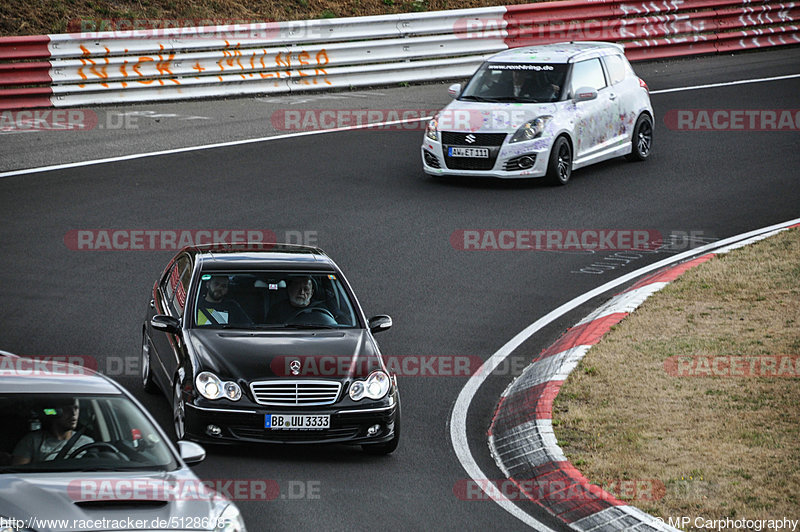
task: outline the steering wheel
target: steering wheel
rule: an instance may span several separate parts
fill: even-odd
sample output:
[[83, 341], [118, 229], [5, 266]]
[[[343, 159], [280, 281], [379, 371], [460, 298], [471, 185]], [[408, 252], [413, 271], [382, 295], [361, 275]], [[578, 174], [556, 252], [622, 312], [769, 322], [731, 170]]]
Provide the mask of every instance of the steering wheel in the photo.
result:
[[68, 454], [67, 459], [71, 459], [76, 457], [79, 454], [93, 448], [105, 448], [114, 452], [117, 456], [121, 457], [127, 461], [129, 461], [128, 457], [112, 444], [107, 442], [91, 442], [84, 445], [76, 449]]
[[288, 321], [290, 322], [304, 314], [309, 314], [314, 312], [318, 312], [323, 314], [331, 318], [335, 323], [336, 320], [332, 313], [328, 310], [324, 308], [320, 307], [307, 307], [295, 313]]

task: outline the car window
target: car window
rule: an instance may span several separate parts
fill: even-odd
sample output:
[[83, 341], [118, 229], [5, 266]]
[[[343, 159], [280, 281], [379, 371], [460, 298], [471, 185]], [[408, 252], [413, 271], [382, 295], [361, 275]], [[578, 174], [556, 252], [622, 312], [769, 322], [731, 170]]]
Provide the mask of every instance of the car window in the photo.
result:
[[186, 302], [187, 288], [189, 284], [191, 275], [191, 263], [188, 257], [184, 256], [179, 258], [166, 274], [161, 284], [161, 288], [164, 294], [168, 310], [172, 316], [178, 318], [182, 317]]
[[186, 303], [187, 290], [190, 282], [191, 274], [191, 263], [188, 257], [184, 256], [177, 261], [177, 266], [176, 270], [177, 274], [177, 284], [175, 288], [175, 296], [172, 302], [172, 308], [177, 316], [183, 316]]
[[570, 88], [570, 94], [574, 95], [580, 87], [590, 87], [596, 90], [600, 90], [606, 86], [605, 76], [599, 59], [595, 58], [573, 64], [572, 78]]
[[168, 307], [170, 306], [178, 283], [179, 275], [177, 269], [177, 263], [174, 263], [169, 269], [160, 283], [160, 288], [163, 294], [165, 300]]
[[556, 101], [560, 98], [566, 77], [567, 64], [525, 63], [506, 63], [488, 62], [483, 64], [468, 83], [459, 96], [459, 100], [476, 101], [489, 101], [506, 102], [510, 101], [539, 103]]
[[604, 59], [608, 72], [611, 86], [625, 79], [628, 71], [628, 65], [626, 60], [619, 55], [608, 55]]
[[193, 311], [196, 327], [207, 328], [246, 328], [305, 327], [340, 328], [357, 327], [358, 323], [355, 308], [341, 279], [334, 273], [308, 273], [275, 271], [233, 272], [212, 271], [201, 274]]
[[[0, 421], [5, 430], [0, 442], [0, 474], [7, 468], [37, 472], [45, 471], [142, 470], [173, 471], [178, 465], [158, 430], [130, 400], [121, 395], [109, 396], [42, 394], [19, 393], [15, 394], [0, 394]], [[68, 440], [61, 439], [54, 434], [65, 429], [72, 440], [72, 447], [62, 451]]]

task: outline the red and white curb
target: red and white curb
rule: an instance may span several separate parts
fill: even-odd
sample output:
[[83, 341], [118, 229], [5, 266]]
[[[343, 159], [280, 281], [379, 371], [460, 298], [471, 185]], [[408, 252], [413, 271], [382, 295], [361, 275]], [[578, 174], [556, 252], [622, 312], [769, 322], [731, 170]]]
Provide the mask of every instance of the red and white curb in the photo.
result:
[[[682, 263], [661, 270], [641, 280], [617, 295], [572, 327], [552, 345], [535, 357], [530, 365], [506, 388], [497, 405], [488, 433], [489, 445], [493, 458], [506, 477], [518, 487], [520, 494], [545, 509], [574, 530], [582, 531], [633, 530], [677, 530], [660, 520], [626, 504], [587, 480], [567, 459], [557, 443], [552, 426], [552, 404], [566, 378], [592, 346], [615, 325], [631, 313], [649, 297], [688, 270], [719, 255], [800, 225], [794, 224], [738, 241]], [[536, 486], [551, 486], [546, 495], [535, 493]]]

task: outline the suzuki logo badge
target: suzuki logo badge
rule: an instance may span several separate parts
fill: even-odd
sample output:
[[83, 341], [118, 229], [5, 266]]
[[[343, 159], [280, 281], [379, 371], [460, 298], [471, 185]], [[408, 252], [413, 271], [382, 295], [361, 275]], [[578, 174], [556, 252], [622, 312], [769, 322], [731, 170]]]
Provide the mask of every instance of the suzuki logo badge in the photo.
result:
[[475, 142], [478, 139], [472, 134], [468, 134], [465, 138], [465, 140], [466, 142], [471, 144]]
[[300, 373], [301, 365], [300, 361], [298, 360], [294, 360], [290, 362], [290, 367], [292, 375], [297, 375]]

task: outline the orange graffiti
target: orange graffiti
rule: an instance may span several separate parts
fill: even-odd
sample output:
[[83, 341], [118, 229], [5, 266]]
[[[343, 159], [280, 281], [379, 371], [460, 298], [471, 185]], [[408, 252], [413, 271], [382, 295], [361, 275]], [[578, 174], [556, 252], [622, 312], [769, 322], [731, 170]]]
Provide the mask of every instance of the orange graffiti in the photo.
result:
[[[146, 76], [139, 70], [143, 63], [151, 62], [155, 61], [151, 57], [141, 56], [136, 64], [133, 68], [134, 72], [136, 72], [138, 76], [142, 77]], [[155, 80], [137, 80], [138, 83], [149, 85]]]
[[[136, 79], [138, 83], [148, 85], [156, 81], [163, 86], [167, 80], [179, 86], [181, 83], [172, 70], [176, 52], [172, 51], [168, 54], [159, 53], [156, 59], [149, 56], [140, 56], [132, 69], [139, 78], [147, 78], [148, 74], [141, 71], [146, 63], [154, 63], [158, 74], [151, 74], [152, 77], [161, 76], [172, 76], [165, 79]], [[84, 69], [87, 67], [88, 73], [98, 77], [102, 80], [100, 84], [104, 87], [109, 87], [105, 80], [109, 80], [108, 67], [112, 65], [109, 58], [112, 52], [108, 47], [104, 47], [105, 52], [102, 57], [103, 64], [99, 66], [98, 61], [92, 58], [92, 52], [83, 45], [79, 45], [82, 55], [80, 59], [81, 65], [76, 71], [82, 80], [90, 79]], [[132, 76], [127, 67], [129, 61], [123, 58], [123, 62], [118, 68], [122, 78], [128, 78]], [[206, 70], [200, 66], [199, 61], [195, 63], [195, 69], [199, 71]], [[123, 79], [120, 83], [122, 88], [126, 88], [129, 84]], [[159, 45], [161, 52], [165, 52], [165, 45]], [[82, 88], [86, 86], [83, 82], [77, 85]]]
[[[331, 82], [327, 78], [328, 72], [324, 69], [319, 67], [329, 64], [329, 58], [327, 53], [325, 49], [322, 49], [316, 54], [315, 59], [318, 66], [315, 70], [315, 77], [320, 75], [320, 73], [324, 74], [327, 77], [323, 80], [326, 84], [331, 85]], [[316, 77], [314, 82], [316, 85]]]
[[[157, 70], [160, 76], [166, 73], [173, 76], [175, 75], [170, 69], [170, 64], [173, 60], [175, 56], [174, 51], [169, 53], [169, 57], [165, 60], [161, 54], [158, 55], [159, 59], [156, 65]], [[180, 82], [173, 78], [168, 79], [176, 84], [180, 84]], [[165, 46], [160, 45], [160, 49], [163, 51]], [[159, 80], [159, 82], [162, 86], [164, 84], [162, 80]]]
[[[264, 58], [267, 54], [267, 51], [264, 49], [262, 49], [262, 54], [259, 60], [262, 69], [266, 69], [267, 68], [264, 62]], [[260, 73], [259, 74], [262, 79], [271, 78], [277, 73], [262, 73], [264, 72]], [[279, 78], [279, 74], [276, 76]]]
[[[222, 57], [215, 62], [219, 69], [217, 77], [220, 82], [226, 81], [222, 73], [232, 69], [237, 70], [242, 79], [254, 78], [257, 73], [263, 79], [272, 79], [276, 88], [283, 73], [287, 78], [297, 77], [301, 78], [298, 82], [305, 85], [332, 84], [328, 79], [327, 67], [331, 61], [327, 50], [319, 49], [312, 58], [310, 51], [302, 50], [276, 52], [270, 63], [268, 50], [250, 51], [249, 59], [241, 60], [244, 56], [239, 43], [233, 44], [225, 40], [226, 47], [222, 51]], [[101, 61], [99, 57], [92, 58], [92, 52], [81, 44], [82, 55], [77, 72], [82, 82], [90, 80], [93, 76], [99, 78], [102, 86], [108, 87], [108, 66], [117, 68], [122, 78], [120, 82], [123, 88], [127, 87], [129, 78], [143, 85], [150, 85], [157, 81], [159, 85], [163, 86], [170, 82], [181, 86], [180, 76], [181, 62], [175, 62], [176, 54], [174, 50], [169, 51], [165, 45], [159, 44], [160, 52], [152, 56], [139, 56], [134, 60], [121, 57], [122, 63], [117, 65], [111, 65], [109, 58], [112, 52], [106, 47]], [[197, 60], [189, 67], [200, 75], [210, 68]], [[147, 63], [153, 63], [155, 72], [148, 70]], [[79, 83], [79, 87], [84, 88], [87, 84]], [[197, 76], [193, 79], [203, 79]]]
[[282, 66], [286, 67], [285, 74], [291, 78], [291, 70], [290, 72], [291, 64], [291, 54], [287, 54], [285, 59], [282, 58], [282, 53], [279, 52], [276, 56], [275, 61], [275, 65]]
[[[302, 51], [298, 56], [298, 61], [301, 66], [309, 65], [308, 60], [310, 56], [308, 52]], [[304, 73], [302, 69], [298, 68], [298, 75], [302, 77], [307, 77], [309, 74]], [[303, 84], [308, 85], [310, 83], [306, 80], [302, 80]]]
[[[120, 71], [123, 76], [123, 77], [127, 78], [128, 74], [126, 68], [126, 64], [127, 66], [128, 62], [126, 59], [123, 64], [120, 67]], [[127, 87], [127, 83], [124, 81], [122, 81], [121, 84], [123, 88]]]
[[[92, 65], [93, 63], [90, 59], [86, 59], [82, 58], [80, 59], [82, 66], [78, 68], [77, 74], [84, 80], [89, 79], [83, 71], [83, 68], [89, 61]], [[82, 51], [83, 56], [91, 56], [91, 52], [86, 48], [82, 45], [79, 46]], [[86, 84], [79, 84], [79, 88], [84, 88]]]
[[[91, 52], [81, 44], [80, 47], [85, 58], [81, 58], [81, 63], [85, 66], [87, 62], [91, 65], [89, 69], [90, 73], [95, 75], [102, 79], [108, 79], [107, 66], [101, 67], [100, 72], [96, 68], [96, 62], [90, 58]], [[106, 46], [106, 54], [104, 58], [106, 65], [109, 63], [108, 56], [110, 52]], [[83, 73], [82, 68], [79, 68], [79, 75], [85, 79], [87, 79]], [[100, 84], [105, 87], [109, 87], [107, 83], [103, 82]]]

